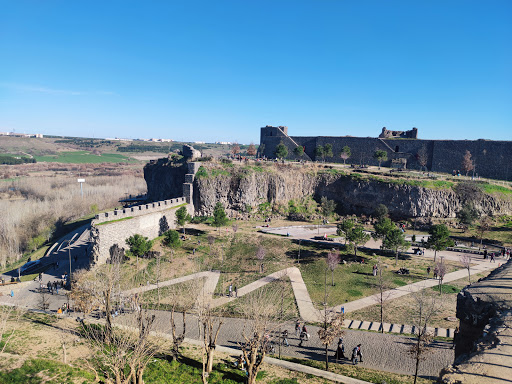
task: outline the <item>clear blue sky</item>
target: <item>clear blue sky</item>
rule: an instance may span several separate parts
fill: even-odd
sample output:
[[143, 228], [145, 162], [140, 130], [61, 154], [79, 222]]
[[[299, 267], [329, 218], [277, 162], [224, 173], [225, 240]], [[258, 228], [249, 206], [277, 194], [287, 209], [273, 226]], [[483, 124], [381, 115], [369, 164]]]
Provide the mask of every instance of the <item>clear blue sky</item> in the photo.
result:
[[259, 142], [259, 127], [266, 125], [288, 125], [290, 135], [377, 136], [383, 126], [393, 130], [419, 129], [419, 138], [440, 139], [479, 139], [512, 140], [512, 1], [433, 0], [375, 1], [356, 0], [266, 1], [259, 0], [213, 1], [50, 1], [0, 0], [0, 130], [73, 136], [169, 138], [180, 140]]

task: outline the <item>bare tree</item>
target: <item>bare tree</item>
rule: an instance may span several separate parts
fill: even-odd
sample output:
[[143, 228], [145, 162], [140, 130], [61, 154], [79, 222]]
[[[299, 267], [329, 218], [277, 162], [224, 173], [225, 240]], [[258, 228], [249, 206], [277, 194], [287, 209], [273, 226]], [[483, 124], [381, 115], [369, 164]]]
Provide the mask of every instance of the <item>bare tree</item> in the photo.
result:
[[334, 271], [335, 269], [338, 265], [340, 261], [340, 256], [338, 252], [338, 251], [334, 250], [329, 251], [327, 255], [327, 260], [326, 260], [328, 268], [331, 270], [332, 284], [330, 285], [334, 286]]
[[384, 311], [385, 305], [389, 298], [391, 294], [390, 290], [391, 286], [390, 282], [383, 273], [384, 265], [379, 257], [376, 264], [377, 268], [377, 279], [376, 284], [378, 288], [378, 296], [375, 298], [379, 306], [380, 310], [381, 333], [384, 333]]
[[462, 161], [462, 169], [465, 171], [466, 177], [470, 171], [474, 170], [474, 161], [472, 160], [472, 156], [469, 150], [466, 150]]
[[416, 384], [420, 362], [425, 359], [429, 351], [429, 346], [433, 338], [433, 336], [427, 329], [433, 315], [439, 311], [440, 305], [437, 301], [436, 295], [430, 290], [426, 289], [422, 289], [411, 294], [414, 299], [414, 312], [412, 320], [415, 330], [416, 341], [410, 347], [409, 352], [416, 361], [415, 368], [414, 383]]
[[202, 342], [202, 380], [203, 384], [207, 384], [209, 375], [213, 369], [213, 361], [218, 335], [223, 324], [223, 320], [220, 316], [220, 312], [212, 306], [211, 298], [205, 291], [203, 286], [202, 292], [198, 298], [196, 304], [196, 308], [199, 324], [199, 331]]
[[240, 147], [238, 143], [236, 142], [234, 142], [232, 147], [231, 149], [231, 153], [235, 156], [237, 156], [240, 152]]
[[257, 152], [256, 148], [253, 142], [252, 141], [247, 149], [247, 154], [250, 156], [255, 156]]
[[236, 234], [239, 228], [238, 223], [237, 225], [236, 223], [232, 225], [233, 235], [233, 240], [232, 240], [234, 243], [236, 236]]
[[[170, 323], [171, 327], [172, 340], [171, 355], [173, 359], [178, 360], [180, 353], [180, 347], [184, 340], [186, 332], [186, 314], [194, 308], [200, 287], [199, 288], [200, 280], [193, 280], [182, 284], [171, 287], [167, 296], [171, 303], [170, 313], [171, 317]], [[182, 324], [180, 333], [176, 323], [176, 313], [181, 313]]]
[[327, 309], [327, 306], [325, 306], [322, 316], [323, 317], [322, 321], [323, 325], [318, 331], [318, 335], [320, 340], [325, 348], [325, 358], [326, 370], [328, 370], [328, 363], [329, 345], [337, 338], [341, 337], [345, 333], [343, 329], [344, 315], [343, 313], [337, 313], [331, 310]]
[[468, 273], [468, 279], [470, 285], [471, 283], [471, 279], [470, 272], [472, 260], [472, 258], [470, 254], [464, 254], [460, 256], [460, 262], [463, 267], [467, 269]]
[[241, 305], [241, 310], [243, 317], [248, 320], [244, 324], [244, 328], [242, 332], [242, 336], [245, 342], [239, 343], [246, 364], [248, 377], [247, 384], [254, 384], [256, 379], [257, 374], [263, 362], [271, 343], [270, 335], [273, 330], [278, 329], [279, 312], [279, 300], [280, 290], [269, 285], [251, 293], [246, 298], [245, 303]]
[[264, 265], [263, 261], [265, 257], [265, 249], [263, 246], [259, 246], [256, 253], [256, 257], [260, 262], [260, 273], [264, 273]]
[[210, 250], [210, 255], [211, 257], [212, 250], [212, 246], [215, 242], [215, 237], [213, 235], [209, 235], [207, 238], [208, 244], [209, 242]]
[[446, 266], [444, 262], [444, 257], [441, 256], [440, 258], [441, 260], [437, 262], [435, 268], [437, 269], [437, 273], [439, 281], [439, 291], [441, 295], [442, 293], [442, 284], [444, 277], [446, 273]]
[[424, 170], [428, 162], [428, 153], [427, 149], [425, 145], [423, 145], [418, 151], [416, 155], [417, 160], [423, 170]]
[[483, 217], [480, 221], [480, 222], [477, 228], [480, 238], [480, 248], [482, 248], [483, 242], [483, 238], [486, 232], [487, 232], [491, 229], [492, 223], [489, 217]]
[[2, 347], [0, 353], [3, 353], [15, 334], [16, 331], [20, 325], [20, 322], [22, 317], [26, 311], [21, 307], [17, 306], [5, 305], [0, 305], [0, 344]]

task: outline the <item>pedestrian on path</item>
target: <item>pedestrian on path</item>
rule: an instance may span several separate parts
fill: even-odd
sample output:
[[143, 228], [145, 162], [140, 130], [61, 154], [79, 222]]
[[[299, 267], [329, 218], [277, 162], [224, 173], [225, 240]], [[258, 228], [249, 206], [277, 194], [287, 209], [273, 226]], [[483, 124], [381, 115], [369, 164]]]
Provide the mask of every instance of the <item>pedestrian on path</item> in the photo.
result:
[[490, 262], [496, 262], [495, 259], [495, 257], [493, 252], [491, 252], [490, 255]]
[[282, 336], [283, 342], [282, 340], [283, 346], [284, 344], [287, 348], [289, 346], [288, 337], [288, 332], [289, 331], [285, 330], [282, 332]]
[[427, 272], [427, 276], [428, 278], [431, 271], [431, 267], [429, 265], [426, 270]]
[[433, 274], [433, 278], [436, 279], [438, 278], [438, 275], [439, 271], [437, 265], [434, 269]]
[[301, 326], [300, 319], [297, 319], [295, 325], [295, 329], [296, 337], [299, 337], [300, 336]]
[[344, 356], [345, 348], [343, 342], [343, 340], [340, 336], [338, 343], [336, 352], [334, 357], [336, 361], [344, 359], [346, 359], [345, 354]]
[[352, 359], [352, 364], [355, 365], [358, 363], [358, 358], [361, 363], [363, 362], [362, 357], [361, 348], [361, 344], [358, 344], [353, 350], [352, 356], [351, 361]]
[[232, 289], [233, 287], [231, 283], [230, 284], [228, 290], [228, 297], [232, 297]]
[[376, 276], [377, 274], [377, 270], [378, 268], [376, 264], [374, 265], [373, 266], [373, 271], [372, 269], [373, 276]]
[[238, 293], [237, 288], [235, 285], [234, 290], [235, 298], [238, 298]]

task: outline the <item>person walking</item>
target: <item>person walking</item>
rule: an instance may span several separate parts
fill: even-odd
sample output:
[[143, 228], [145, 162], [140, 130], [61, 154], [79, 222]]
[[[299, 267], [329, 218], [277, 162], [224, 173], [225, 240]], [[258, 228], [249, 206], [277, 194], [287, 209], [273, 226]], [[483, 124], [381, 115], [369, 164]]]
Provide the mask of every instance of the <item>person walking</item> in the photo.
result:
[[363, 362], [362, 357], [361, 348], [361, 344], [358, 344], [353, 350], [351, 360], [352, 360], [352, 364], [355, 365], [358, 363], [358, 358], [361, 363]]
[[346, 359], [345, 354], [344, 356], [345, 348], [343, 343], [343, 339], [340, 337], [338, 342], [337, 349], [335, 355], [335, 357], [336, 361], [344, 359]]
[[233, 287], [231, 282], [228, 289], [228, 296], [231, 297], [232, 297], [232, 289]]
[[295, 325], [295, 329], [296, 337], [299, 337], [300, 336], [301, 326], [300, 319], [297, 319]]
[[289, 346], [288, 337], [288, 331], [286, 330], [285, 329], [282, 333], [282, 344], [286, 346], [287, 347]]
[[427, 276], [428, 278], [431, 271], [431, 267], [429, 265], [426, 270], [427, 272]]
[[378, 268], [376, 264], [374, 266], [373, 264], [373, 269], [372, 271], [374, 277], [375, 275], [376, 277], [377, 273]]
[[496, 262], [495, 259], [495, 257], [494, 252], [491, 252], [490, 255], [490, 262]]
[[236, 285], [234, 288], [234, 292], [235, 298], [238, 298], [238, 293]]

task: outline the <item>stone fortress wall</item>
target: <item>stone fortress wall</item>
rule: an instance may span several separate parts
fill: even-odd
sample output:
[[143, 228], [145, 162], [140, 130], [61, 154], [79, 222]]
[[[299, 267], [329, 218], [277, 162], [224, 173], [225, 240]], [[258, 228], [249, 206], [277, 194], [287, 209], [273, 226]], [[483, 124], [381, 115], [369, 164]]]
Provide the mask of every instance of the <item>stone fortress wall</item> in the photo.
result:
[[288, 136], [288, 127], [275, 127], [267, 126], [261, 128], [260, 141], [260, 154], [270, 158], [274, 158], [276, 145], [282, 143], [288, 147], [288, 159], [298, 159], [292, 150], [298, 145], [303, 146], [305, 150], [304, 160], [319, 160], [314, 153], [317, 146], [323, 146], [328, 143], [333, 147], [333, 157], [326, 159], [330, 162], [344, 162], [339, 156], [344, 146], [349, 146], [353, 155], [345, 162], [349, 164], [366, 165], [378, 165], [372, 154], [377, 150], [385, 150], [388, 154], [388, 160], [381, 165], [390, 167], [394, 162], [403, 160], [407, 161], [407, 168], [420, 170], [421, 166], [418, 160], [418, 153], [424, 148], [427, 155], [427, 171], [451, 173], [454, 169], [462, 171], [462, 160], [466, 150], [470, 151], [475, 164], [475, 173], [482, 177], [506, 180], [512, 180], [512, 163], [511, 159], [512, 147], [512, 141], [468, 140], [424, 140], [406, 137], [417, 135], [417, 130], [404, 132], [404, 137], [384, 138], [341, 136]]
[[159, 201], [148, 204], [97, 214], [91, 225], [91, 241], [92, 245], [90, 254], [92, 264], [102, 264], [110, 260], [110, 250], [114, 244], [126, 249], [126, 239], [135, 234], [139, 234], [152, 239], [161, 235], [167, 230], [176, 228], [176, 210], [184, 205], [190, 215], [194, 215], [193, 196], [193, 181], [200, 164], [195, 162], [187, 163], [188, 170], [183, 185], [183, 197]]

